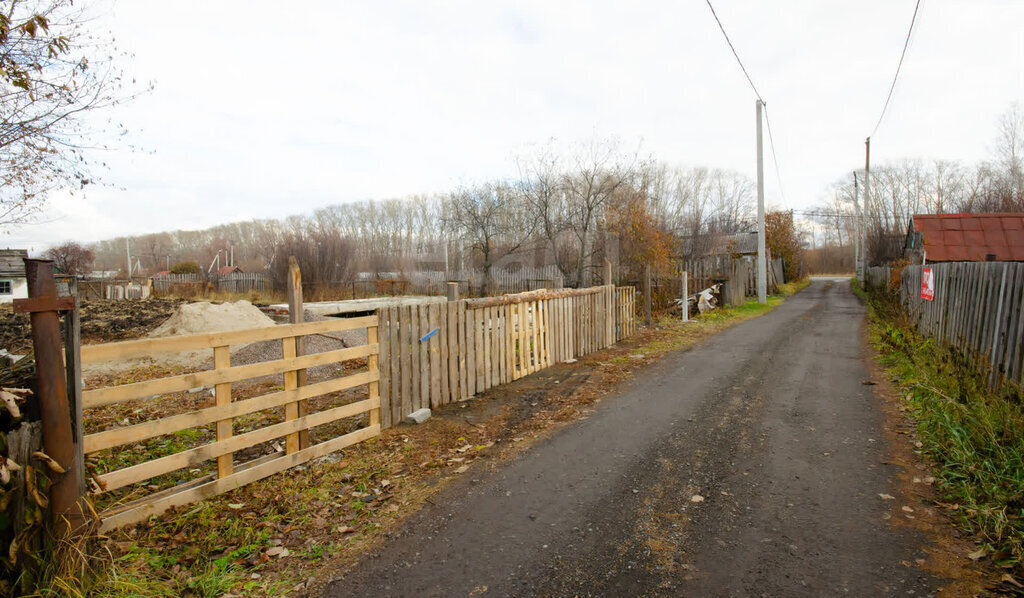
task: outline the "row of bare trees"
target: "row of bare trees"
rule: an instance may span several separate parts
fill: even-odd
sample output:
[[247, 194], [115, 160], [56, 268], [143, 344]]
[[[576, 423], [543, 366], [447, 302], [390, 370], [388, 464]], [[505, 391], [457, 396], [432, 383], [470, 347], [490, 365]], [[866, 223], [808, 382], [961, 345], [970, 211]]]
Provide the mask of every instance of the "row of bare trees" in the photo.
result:
[[[866, 203], [866, 240], [869, 262], [879, 264], [897, 258], [913, 214], [930, 213], [1024, 212], [1024, 111], [1019, 104], [1013, 104], [998, 120], [991, 159], [971, 166], [956, 161], [907, 159], [871, 166], [870, 199]], [[826, 249], [821, 259], [821, 270], [841, 271], [847, 268], [835, 260], [847, 260], [852, 264], [852, 248], [856, 227], [856, 213], [854, 205], [855, 183], [851, 175], [833, 185], [831, 197], [809, 215], [816, 224], [816, 245]], [[864, 172], [857, 172], [860, 204], [864, 209]], [[828, 247], [849, 248], [849, 251], [830, 251]]]
[[557, 265], [568, 284], [582, 285], [594, 282], [604, 257], [614, 261], [625, 278], [641, 270], [644, 262], [653, 261], [658, 268], [674, 258], [698, 255], [707, 248], [713, 235], [751, 230], [754, 204], [753, 183], [740, 173], [702, 167], [673, 168], [622, 149], [615, 141], [595, 141], [558, 153], [551, 144], [517, 161], [519, 177], [464, 186], [445, 194], [330, 205], [307, 215], [227, 224], [202, 231], [179, 231], [112, 239], [94, 244], [96, 270], [124, 270], [128, 255], [148, 273], [161, 271], [180, 261], [197, 261], [204, 270], [232, 259], [245, 271], [280, 270], [289, 255], [299, 256], [306, 280], [315, 285], [347, 282], [357, 272], [371, 272], [383, 276], [417, 270], [483, 269], [486, 281], [493, 267]]

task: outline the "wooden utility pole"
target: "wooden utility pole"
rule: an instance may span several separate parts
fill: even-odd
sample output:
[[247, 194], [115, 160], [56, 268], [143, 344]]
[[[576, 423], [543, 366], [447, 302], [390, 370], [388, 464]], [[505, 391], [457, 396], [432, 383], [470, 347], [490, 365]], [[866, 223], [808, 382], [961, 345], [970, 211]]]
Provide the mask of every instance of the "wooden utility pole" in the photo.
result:
[[758, 225], [757, 248], [757, 297], [760, 304], [767, 304], [767, 289], [765, 219], [764, 190], [762, 118], [763, 103], [759, 98], [756, 102], [756, 139], [757, 161], [757, 211]]
[[652, 306], [651, 287], [651, 270], [649, 262], [645, 265], [643, 285], [644, 303], [644, 318], [645, 326], [651, 326], [651, 310]]
[[605, 258], [604, 263], [604, 276], [603, 285], [613, 285], [612, 268], [612, 264], [609, 259]]

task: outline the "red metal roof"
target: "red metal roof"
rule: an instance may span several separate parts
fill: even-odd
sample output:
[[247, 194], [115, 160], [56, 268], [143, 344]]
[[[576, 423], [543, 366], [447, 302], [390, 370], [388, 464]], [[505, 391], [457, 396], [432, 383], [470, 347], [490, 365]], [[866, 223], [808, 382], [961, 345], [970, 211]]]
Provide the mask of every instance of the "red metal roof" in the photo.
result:
[[240, 268], [236, 266], [223, 266], [218, 269], [218, 275], [224, 275], [231, 274], [237, 272], [241, 272]]
[[975, 214], [921, 214], [913, 216], [913, 230], [923, 234], [926, 261], [986, 261], [991, 254], [996, 261], [1024, 261], [1024, 213], [979, 213]]

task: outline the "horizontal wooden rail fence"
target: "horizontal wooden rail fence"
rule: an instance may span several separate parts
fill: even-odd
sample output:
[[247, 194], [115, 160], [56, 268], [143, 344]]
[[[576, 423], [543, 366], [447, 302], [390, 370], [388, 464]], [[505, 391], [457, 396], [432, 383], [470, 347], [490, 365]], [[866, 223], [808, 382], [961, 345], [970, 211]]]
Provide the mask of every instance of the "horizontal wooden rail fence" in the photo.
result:
[[1024, 263], [1002, 262], [961, 262], [928, 265], [934, 275], [934, 301], [921, 299], [922, 266], [908, 266], [902, 270], [900, 277], [902, 303], [918, 331], [945, 345], [958, 348], [970, 356], [983, 359], [990, 369], [990, 384], [995, 384], [1001, 379], [1024, 385], [1024, 268]]
[[554, 364], [576, 358], [607, 347], [635, 331], [635, 292], [633, 288], [605, 286], [579, 290], [537, 291], [484, 299], [454, 301], [441, 304], [407, 305], [378, 310], [380, 320], [382, 421], [385, 428], [397, 424], [407, 415], [421, 408], [431, 408], [467, 399], [494, 386], [513, 381]]
[[[378, 317], [369, 316], [264, 328], [83, 346], [80, 357], [82, 364], [136, 358], [157, 353], [211, 349], [215, 369], [83, 391], [82, 408], [89, 409], [206, 386], [214, 387], [214, 405], [173, 415], [87, 434], [83, 437], [84, 453], [92, 454], [215, 423], [216, 441], [98, 474], [92, 479], [107, 493], [216, 459], [216, 471], [101, 512], [104, 531], [143, 520], [168, 509], [219, 494], [380, 434]], [[304, 335], [366, 328], [367, 345], [297, 356], [298, 341]], [[231, 367], [230, 345], [281, 339], [283, 359]], [[303, 369], [366, 357], [367, 370], [299, 387], [299, 371]], [[284, 389], [244, 400], [233, 400], [232, 382], [283, 373]], [[368, 412], [368, 425], [310, 446], [307, 435], [312, 428]], [[368, 398], [308, 413], [308, 399], [366, 385]], [[284, 408], [284, 420], [234, 436], [233, 425], [235, 418], [274, 408]], [[286, 439], [284, 448], [242, 464], [235, 464], [234, 453], [282, 438]]]

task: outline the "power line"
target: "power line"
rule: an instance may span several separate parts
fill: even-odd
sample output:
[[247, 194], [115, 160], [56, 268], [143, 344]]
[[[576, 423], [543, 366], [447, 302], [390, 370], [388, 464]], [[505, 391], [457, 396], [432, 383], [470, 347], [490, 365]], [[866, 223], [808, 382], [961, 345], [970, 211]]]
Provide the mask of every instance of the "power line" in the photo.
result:
[[765, 114], [765, 119], [775, 171], [779, 187], [779, 192], [782, 197], [783, 203], [787, 203], [781, 177], [778, 159], [776, 150], [766, 103], [756, 87], [729, 37], [710, 0], [705, 0], [714, 18], [728, 45], [755, 95], [761, 102], [764, 108]]
[[782, 197], [783, 203], [787, 203], [780, 173], [780, 170], [775, 147], [770, 120], [766, 104], [764, 104], [765, 118], [772, 156], [776, 175], [780, 193]]
[[723, 25], [710, 1], [711, 0], [705, 0], [722, 33], [747, 80], [754, 92], [757, 98], [764, 103], [762, 96], [761, 96], [747, 71], [729, 37], [725, 30]]
[[900, 58], [898, 64], [892, 83], [878, 120], [870, 136], [874, 137], [883, 119], [893, 94], [907, 50], [920, 4], [921, 0], [917, 0]]

